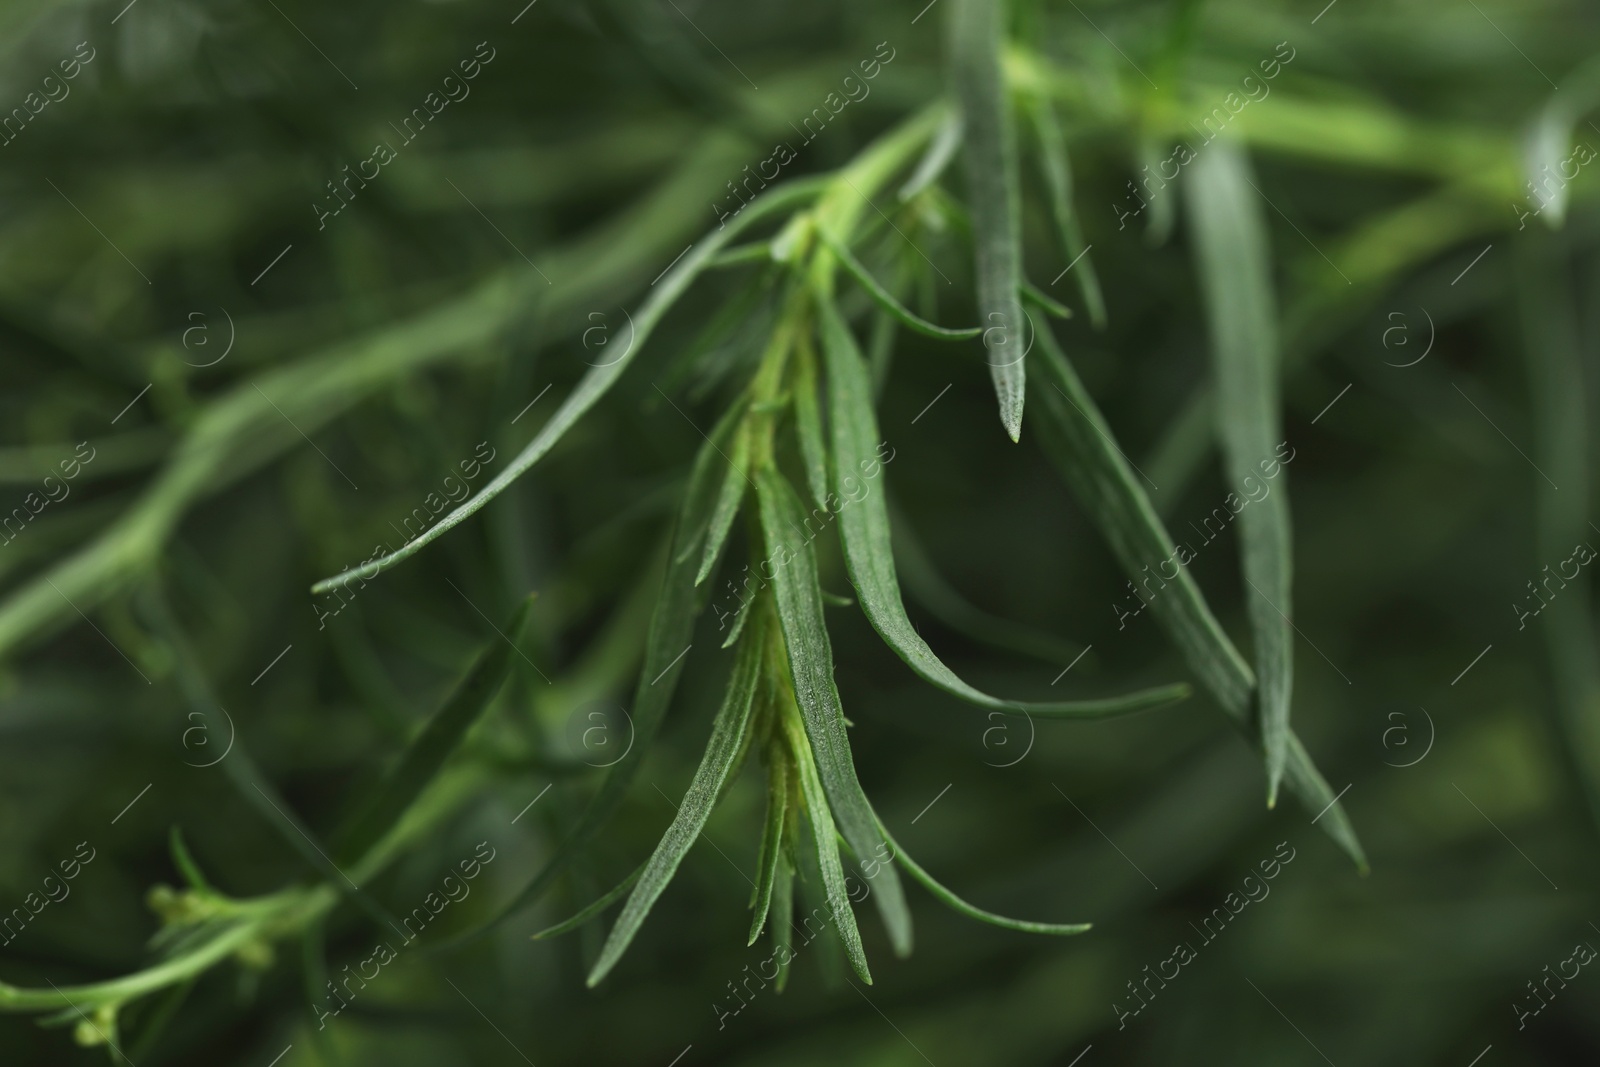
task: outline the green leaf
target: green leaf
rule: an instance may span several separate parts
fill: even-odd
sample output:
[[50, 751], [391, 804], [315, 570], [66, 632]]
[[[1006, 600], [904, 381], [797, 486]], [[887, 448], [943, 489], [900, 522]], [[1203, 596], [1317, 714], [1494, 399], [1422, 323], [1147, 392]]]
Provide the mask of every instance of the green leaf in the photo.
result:
[[769, 749], [767, 768], [769, 785], [766, 815], [760, 849], [758, 884], [754, 890], [752, 904], [753, 914], [747, 945], [753, 945], [764, 928], [769, 912], [773, 891], [783, 850], [783, 841], [786, 824], [789, 768], [787, 761], [781, 756], [782, 746], [773, 744]]
[[919, 676], [946, 692], [980, 706], [1012, 712], [1071, 718], [1095, 718], [1121, 714], [1170, 703], [1189, 695], [1189, 687], [1182, 683], [1103, 700], [1035, 703], [1003, 700], [982, 692], [967, 684], [942, 662], [913, 627], [905, 612], [895, 568], [889, 521], [883, 486], [871, 484], [874, 472], [881, 477], [878, 428], [872, 406], [867, 371], [850, 332], [832, 301], [818, 294], [818, 313], [826, 361], [837, 496], [844, 502], [837, 518], [846, 565], [864, 612], [881, 637]]
[[[1585, 378], [1585, 363], [1591, 359], [1592, 341], [1588, 340], [1568, 269], [1566, 241], [1536, 232], [1514, 243], [1516, 291], [1528, 376], [1528, 392], [1535, 430], [1531, 457], [1541, 474], [1563, 488], [1541, 497], [1534, 511], [1536, 560], [1570, 560], [1578, 543], [1589, 543], [1593, 437], [1585, 390], [1573, 387]], [[1570, 752], [1571, 765], [1594, 822], [1600, 825], [1600, 716], [1600, 662], [1594, 654], [1599, 644], [1592, 604], [1593, 577], [1585, 568], [1569, 579], [1563, 561], [1552, 569], [1560, 575], [1562, 596], [1539, 608], [1538, 636], [1547, 653], [1552, 682], [1547, 707]], [[1589, 76], [1600, 73], [1598, 60]]]
[[1195, 265], [1206, 304], [1216, 385], [1217, 432], [1230, 489], [1249, 498], [1236, 517], [1246, 598], [1256, 654], [1257, 702], [1267, 766], [1269, 807], [1274, 805], [1287, 756], [1293, 664], [1291, 535], [1285, 471], [1279, 470], [1267, 496], [1256, 501], [1250, 489], [1263, 485], [1266, 462], [1279, 468], [1281, 430], [1278, 370], [1280, 355], [1261, 196], [1254, 187], [1243, 151], [1223, 140], [1200, 155], [1183, 187], [1191, 202], [1189, 215], [1194, 236]]
[[[1177, 198], [1162, 188], [1159, 196], [1153, 191], [1149, 203], [1149, 214], [1145, 235], [1145, 243], [1151, 247], [1163, 247], [1170, 238], [1176, 222]], [[1159, 174], [1160, 166], [1170, 149], [1170, 145], [1159, 137], [1151, 135], [1141, 135], [1138, 139], [1136, 150], [1137, 160], [1143, 172]]]
[[894, 317], [880, 310], [874, 314], [868, 346], [868, 355], [872, 378], [874, 402], [881, 397], [892, 366], [896, 328]]
[[[129, 1064], [135, 1064], [148, 1056], [168, 1027], [187, 998], [198, 980], [198, 976], [194, 976], [169, 988], [154, 1001], [153, 1009], [140, 1019], [141, 1025], [136, 1038], [123, 1049], [124, 1057]], [[72, 1008], [73, 1021], [83, 1018], [78, 1009]]]
[[544, 940], [569, 932], [582, 926], [602, 913], [625, 894], [644, 873], [649, 864], [647, 859], [613, 888], [566, 920], [539, 931], [531, 935], [531, 940]]
[[794, 871], [786, 852], [780, 851], [772, 894], [770, 914], [774, 955], [778, 958], [779, 972], [775, 980], [775, 990], [780, 993], [785, 989], [790, 971], [789, 964], [792, 957], [794, 878]]
[[1069, 319], [1073, 317], [1073, 313], [1070, 308], [1056, 300], [1029, 282], [1024, 281], [1020, 293], [1021, 298], [1039, 308], [1047, 314], [1059, 319]]
[[622, 957], [652, 907], [675, 874], [679, 864], [700, 835], [737, 755], [742, 751], [762, 662], [764, 629], [759, 623], [740, 645], [722, 705], [719, 709], [702, 759], [673, 820], [659, 842], [608, 937], [586, 981], [591, 988], [599, 983]]
[[694, 621], [701, 608], [694, 582], [695, 570], [683, 549], [703, 536], [718, 484], [715, 478], [722, 460], [718, 451], [743, 411], [737, 404], [725, 414], [695, 458], [684, 494], [660, 592], [651, 619], [643, 664], [635, 691], [631, 717], [635, 743], [611, 769], [570, 833], [557, 847], [540, 872], [495, 915], [480, 926], [439, 944], [439, 948], [458, 946], [479, 937], [542, 896], [619, 807], [654, 740], [672, 698], [681, 670], [673, 665], [689, 647]]
[[854, 256], [845, 245], [820, 228], [819, 236], [845, 269], [879, 307], [913, 331], [932, 338], [943, 340], [965, 340], [977, 337], [984, 332], [981, 327], [965, 328], [944, 328], [930, 322], [911, 311], [895, 298]]
[[[1525, 207], [1515, 206], [1519, 216], [1519, 230], [1525, 228], [1526, 222], [1520, 220], [1531, 214], [1542, 215], [1546, 226], [1558, 230], [1564, 221], [1570, 196], [1564, 165], [1571, 163], [1575, 155], [1573, 136], [1578, 122], [1600, 105], [1600, 56], [1596, 56], [1562, 78], [1561, 88], [1552, 94], [1536, 116], [1527, 137], [1525, 155], [1526, 178], [1536, 191], [1537, 202], [1529, 195]], [[1594, 151], [1585, 145], [1589, 159], [1578, 158], [1580, 165], [1594, 159]]]
[[722, 643], [721, 648], [726, 649], [732, 646], [740, 637], [752, 613], [748, 606], [739, 610], [735, 615], [733, 624], [729, 631], [728, 635]]
[[478, 658], [443, 706], [433, 715], [409, 745], [400, 760], [343, 835], [338, 850], [351, 863], [357, 862], [393, 828], [433, 779], [501, 689], [520, 650], [516, 647], [533, 601], [532, 594], [522, 600], [505, 629]]
[[561, 438], [571, 426], [607, 393], [647, 341], [651, 332], [723, 246], [751, 224], [796, 206], [817, 194], [817, 182], [792, 182], [774, 187], [762, 193], [734, 218], [706, 235], [657, 281], [633, 320], [633, 344], [612, 362], [592, 366], [557, 411], [509, 466], [483, 488], [401, 549], [314, 584], [312, 593], [321, 594], [361, 578], [367, 578], [410, 557], [484, 506], [542, 458]]
[[1043, 94], [1030, 94], [1028, 111], [1039, 150], [1040, 161], [1049, 193], [1049, 203], [1063, 253], [1076, 276], [1076, 281], [1095, 330], [1105, 330], [1106, 310], [1100, 283], [1084, 241], [1073, 201], [1073, 180], [1068, 153], [1052, 103]]
[[908, 201], [935, 182], [943, 172], [960, 146], [963, 133], [961, 116], [958, 111], [951, 110], [945, 114], [933, 138], [910, 178], [899, 188], [898, 197], [903, 202]]
[[[1179, 559], [1173, 541], [1154, 510], [1131, 465], [1116, 444], [1111, 431], [1046, 325], [1038, 331], [1039, 359], [1034, 391], [1044, 414], [1038, 421], [1043, 448], [1101, 531], [1126, 572], [1164, 583], [1148, 604], [1193, 671], [1237, 727], [1259, 745], [1259, 725], [1249, 714], [1255, 676], [1216, 620], [1194, 580], [1182, 564], [1170, 580], [1161, 570], [1161, 563]], [[1299, 742], [1291, 732], [1285, 779], [1310, 811], [1323, 812], [1318, 823], [1364, 871], [1367, 867], [1364, 853], [1345, 812]]]
[[826, 509], [827, 483], [827, 457], [824, 444], [819, 402], [815, 353], [807, 333], [801, 337], [797, 344], [793, 390], [797, 435], [804, 464], [807, 484], [817, 505]]
[[749, 262], [770, 263], [772, 259], [772, 250], [771, 241], [761, 240], [730, 248], [718, 254], [708, 265], [708, 269], [720, 269]]
[[1013, 442], [1019, 440], [1025, 396], [1024, 325], [1018, 293], [1021, 286], [1020, 232], [1016, 146], [1000, 68], [1004, 6], [1002, 0], [953, 0], [948, 26], [952, 79], [966, 132], [965, 150], [968, 202], [973, 220], [978, 299], [989, 366], [997, 394], [1002, 422]]
[[216, 894], [216, 890], [210, 885], [197, 865], [188, 849], [179, 827], [175, 823], [169, 830], [169, 847], [175, 865], [191, 888], [199, 892]]
[[1059, 924], [1013, 919], [980, 909], [964, 900], [936, 880], [910, 857], [908, 853], [894, 840], [880, 818], [878, 826], [893, 853], [893, 858], [899, 862], [915, 880], [924, 886], [938, 899], [959, 913], [992, 925], [1021, 932], [1050, 935], [1071, 935], [1085, 932], [1091, 928], [1091, 923]]
[[[831, 645], [823, 620], [823, 607], [812, 546], [802, 533], [804, 516], [791, 489], [778, 473], [770, 467], [757, 474], [757, 489], [762, 527], [774, 573], [773, 580], [780, 626], [793, 678], [794, 689], [823, 786], [845, 840], [861, 861], [876, 855], [882, 841], [856, 774], [838, 692], [834, 682]], [[891, 875], [873, 896], [897, 954], [904, 956], [911, 950], [910, 918], [898, 878]]]
[[749, 482], [747, 470], [749, 453], [748, 435], [741, 431], [734, 434], [732, 454], [726, 457], [727, 469], [709, 520], [699, 567], [695, 577], [695, 585], [701, 585], [712, 572], [728, 536]]
[[830, 807], [830, 799], [819, 776], [817, 761], [813, 758], [814, 742], [809, 739], [809, 724], [796, 724], [794, 714], [779, 715], [795, 762], [800, 793], [805, 805], [805, 819], [812, 832], [810, 841], [817, 864], [833, 926], [856, 973], [869, 985], [873, 982], [846, 887], [837, 841], [837, 831]]

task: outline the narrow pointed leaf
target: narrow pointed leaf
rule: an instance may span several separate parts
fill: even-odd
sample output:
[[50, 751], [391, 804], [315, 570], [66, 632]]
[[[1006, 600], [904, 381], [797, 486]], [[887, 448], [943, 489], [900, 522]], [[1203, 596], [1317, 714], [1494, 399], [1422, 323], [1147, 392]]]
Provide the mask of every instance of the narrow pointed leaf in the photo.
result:
[[[1149, 211], [1145, 233], [1145, 243], [1151, 247], [1163, 247], [1170, 238], [1177, 219], [1177, 198], [1162, 185], [1151, 191], [1148, 203]], [[1138, 162], [1144, 174], [1159, 173], [1161, 164], [1170, 152], [1170, 144], [1155, 136], [1140, 136], [1136, 150]], [[1149, 191], [1148, 178], [1144, 185]]]
[[[1216, 390], [1217, 431], [1231, 496], [1245, 495], [1237, 516], [1245, 601], [1256, 653], [1257, 700], [1267, 767], [1269, 806], [1274, 804], [1287, 757], [1293, 665], [1291, 533], [1283, 459], [1278, 378], [1280, 355], [1261, 196], [1254, 188], [1242, 149], [1221, 140], [1197, 160], [1183, 188], [1192, 201], [1188, 212], [1195, 240], [1196, 265], [1207, 310]], [[1270, 469], [1276, 475], [1265, 497], [1255, 499]]]
[[[1591, 473], [1593, 469], [1593, 430], [1584, 389], [1574, 387], [1585, 378], [1585, 363], [1592, 361], [1592, 341], [1588, 340], [1565, 264], [1566, 249], [1559, 239], [1530, 236], [1514, 246], [1519, 309], [1528, 367], [1529, 396], [1536, 428], [1531, 459], [1562, 489], [1542, 498], [1534, 513], [1538, 560], [1571, 559], [1577, 545], [1590, 543]], [[1569, 579], [1562, 564], [1556, 565], [1563, 594], [1538, 610], [1538, 635], [1546, 650], [1551, 672], [1550, 712], [1569, 749], [1573, 773], [1595, 822], [1600, 823], [1600, 699], [1600, 640], [1592, 607], [1593, 576], [1585, 568]], [[1600, 75], [1600, 60], [1590, 68], [1590, 78]]]
[[772, 258], [772, 247], [770, 241], [755, 241], [723, 251], [708, 264], [708, 269], [720, 269], [749, 262], [770, 263]]
[[914, 332], [936, 339], [954, 341], [975, 338], [984, 332], [981, 327], [963, 328], [949, 328], [941, 327], [915, 314], [894, 297], [854, 256], [843, 244], [824, 231], [818, 230], [823, 242], [833, 253], [843, 267], [877, 305]]
[[855, 971], [864, 982], [873, 984], [845, 883], [837, 839], [837, 831], [830, 807], [830, 799], [819, 776], [808, 728], [794, 725], [792, 713], [782, 717], [789, 744], [794, 754], [800, 792], [805, 804], [806, 821], [812, 831], [807, 854], [815, 857], [833, 926]]
[[775, 754], [769, 759], [768, 768], [769, 787], [766, 814], [760, 850], [758, 881], [753, 896], [753, 914], [747, 945], [753, 945], [765, 926], [771, 905], [773, 890], [782, 856], [789, 787], [787, 762]]
[[[1191, 668], [1236, 726], [1259, 745], [1259, 725], [1249, 714], [1255, 676], [1218, 623], [1186, 567], [1153, 507], [1135, 470], [1115, 442], [1108, 426], [1046, 325], [1039, 330], [1035, 395], [1043, 412], [1038, 422], [1042, 446], [1088, 514], [1094, 518], [1126, 573], [1162, 583], [1147, 604]], [[1323, 813], [1317, 822], [1363, 871], [1368, 867], [1364, 853], [1345, 812], [1299, 742], [1291, 733], [1285, 779], [1309, 811]], [[1175, 577], [1168, 578], [1161, 565], [1168, 560], [1175, 564]]]
[[1524, 156], [1527, 184], [1531, 187], [1525, 205], [1513, 205], [1519, 217], [1519, 230], [1524, 229], [1529, 215], [1539, 215], [1550, 229], [1559, 229], [1564, 222], [1570, 195], [1565, 168], [1576, 160], [1580, 166], [1594, 159], [1594, 150], [1584, 143], [1587, 158], [1574, 151], [1573, 142], [1578, 123], [1600, 106], [1600, 57], [1593, 57], [1563, 78], [1560, 89], [1553, 93], [1538, 113], [1528, 132]]
[[1085, 244], [1073, 202], [1073, 181], [1069, 157], [1052, 102], [1043, 94], [1031, 94], [1028, 109], [1038, 146], [1041, 165], [1049, 193], [1050, 208], [1062, 249], [1085, 303], [1092, 327], [1104, 331], [1106, 324], [1105, 302], [1097, 274]]
[[[834, 680], [831, 645], [823, 620], [823, 608], [812, 546], [802, 533], [803, 514], [791, 489], [775, 470], [770, 467], [756, 476], [762, 529], [774, 567], [773, 581], [781, 630], [793, 678], [794, 688], [822, 783], [843, 836], [860, 861], [877, 856], [882, 841], [856, 774], [839, 696]], [[907, 955], [911, 947], [910, 919], [899, 880], [890, 870], [873, 895], [897, 954]]]
[[748, 452], [747, 435], [742, 432], [735, 432], [732, 453], [727, 456], [721, 486], [709, 520], [699, 567], [695, 577], [695, 584], [700, 586], [713, 571], [730, 531], [749, 483], [748, 474]]
[[339, 852], [350, 862], [357, 862], [396, 824], [433, 779], [473, 725], [488, 708], [509, 675], [512, 664], [521, 653], [516, 646], [534, 597], [524, 597], [504, 631], [505, 638], [497, 637], [478, 657], [464, 679], [458, 684], [445, 704], [429, 719], [340, 842]]
[[911, 858], [907, 852], [894, 840], [880, 819], [878, 823], [881, 832], [892, 850], [894, 859], [904, 866], [908, 873], [938, 899], [959, 913], [989, 924], [1021, 932], [1050, 935], [1072, 935], [1090, 930], [1092, 923], [1062, 924], [1013, 919], [978, 908], [962, 899], [935, 879]]
[[780, 993], [785, 989], [790, 971], [789, 964], [792, 954], [794, 877], [794, 872], [786, 854], [780, 852], [773, 888], [770, 912], [773, 947], [779, 962], [779, 972], [775, 980], [775, 990]]
[[816, 194], [818, 186], [813, 182], [799, 182], [776, 186], [758, 196], [737, 216], [705, 235], [657, 282], [633, 319], [633, 343], [611, 362], [592, 366], [551, 418], [509, 466], [478, 492], [401, 549], [315, 584], [311, 592], [321, 594], [357, 579], [370, 577], [406, 559], [479, 510], [542, 458], [611, 387], [643, 347], [651, 332], [718, 252], [742, 230], [766, 217], [791, 208]]
[[821, 422], [815, 352], [808, 336], [802, 336], [797, 345], [793, 391], [797, 435], [804, 464], [807, 484], [815, 504], [826, 509], [827, 483], [827, 458]]
[[1005, 6], [1003, 0], [953, 0], [948, 26], [952, 81], [964, 125], [968, 204], [973, 220], [978, 299], [987, 359], [998, 398], [1001, 420], [1013, 442], [1020, 438], [1025, 389], [1023, 316], [1018, 296], [1021, 285], [1021, 265], [1016, 146], [1000, 66]]
[[1065, 320], [1073, 317], [1072, 310], [1032, 284], [1025, 281], [1020, 291], [1021, 298], [1050, 315], [1056, 318]]
[[721, 646], [724, 650], [731, 647], [740, 637], [751, 615], [749, 606], [738, 610], [728, 634]]
[[175, 865], [191, 888], [201, 893], [215, 893], [216, 891], [208, 882], [191, 855], [179, 827], [175, 823], [169, 830], [169, 846]]
[[682, 860], [699, 837], [738, 753], [742, 750], [762, 659], [762, 628], [758, 625], [740, 645], [723, 703], [716, 716], [703, 758], [671, 824], [660, 840], [609, 935], [586, 981], [590, 987], [597, 985], [619, 961], [654, 904], [673, 877]]
[[897, 192], [901, 202], [909, 200], [938, 180], [960, 146], [963, 134], [960, 112], [952, 110], [944, 116], [937, 131], [912, 174]]
[[906, 616], [894, 563], [890, 526], [883, 487], [869, 479], [875, 470], [883, 478], [878, 455], [878, 428], [870, 399], [870, 381], [852, 335], [831, 300], [818, 297], [818, 313], [825, 351], [837, 496], [850, 502], [840, 510], [838, 522], [846, 565], [864, 612], [881, 637], [918, 675], [944, 691], [982, 707], [1047, 716], [1079, 718], [1106, 717], [1170, 703], [1189, 695], [1189, 687], [1182, 683], [1103, 700], [1036, 703], [1002, 700], [968, 685], [937, 657]]
[[539, 931], [531, 935], [531, 940], [544, 940], [569, 932], [582, 926], [602, 913], [624, 895], [642, 875], [648, 865], [647, 861], [638, 867], [614, 887], [566, 920]]
[[762, 627], [754, 627], [733, 663], [733, 674], [706, 743], [706, 752], [675, 815], [656, 848], [622, 910], [589, 974], [589, 985], [598, 985], [631, 944], [650, 911], [705, 827], [716, 800], [750, 725], [750, 708], [762, 662]]

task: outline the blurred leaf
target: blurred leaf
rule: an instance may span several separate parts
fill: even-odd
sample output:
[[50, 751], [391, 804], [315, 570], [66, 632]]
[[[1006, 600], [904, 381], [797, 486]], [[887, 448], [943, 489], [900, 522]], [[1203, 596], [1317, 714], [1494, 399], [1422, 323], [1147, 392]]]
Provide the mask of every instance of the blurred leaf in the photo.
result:
[[[1554, 91], [1529, 126], [1525, 150], [1525, 161], [1528, 195], [1523, 198], [1526, 208], [1513, 204], [1519, 215], [1519, 232], [1527, 224], [1520, 221], [1528, 209], [1543, 220], [1550, 229], [1559, 229], [1564, 223], [1570, 199], [1569, 186], [1582, 166], [1596, 158], [1596, 149], [1583, 142], [1586, 158], [1575, 150], [1573, 143], [1578, 122], [1600, 106], [1600, 56], [1594, 56], [1563, 78], [1561, 87]], [[1567, 164], [1577, 162], [1568, 175]]]
[[968, 638], [1002, 650], [1019, 653], [1064, 667], [1085, 649], [1083, 645], [1022, 623], [993, 615], [972, 603], [942, 575], [924, 547], [911, 530], [907, 518], [890, 503], [893, 560], [905, 592], [939, 622]]
[[[1237, 515], [1242, 575], [1253, 596], [1245, 595], [1256, 653], [1257, 680], [1256, 701], [1267, 766], [1269, 807], [1274, 804], [1287, 755], [1293, 672], [1293, 639], [1291, 628], [1292, 543], [1287, 496], [1287, 471], [1282, 468], [1278, 373], [1280, 354], [1261, 195], [1254, 187], [1244, 154], [1224, 140], [1218, 141], [1194, 163], [1183, 188], [1190, 199], [1197, 274], [1206, 303], [1216, 386], [1217, 430], [1232, 500], [1246, 493], [1238, 508], [1224, 504]], [[1263, 499], [1254, 497], [1250, 486], [1262, 486], [1269, 462], [1277, 474]]]
[[558, 936], [579, 928], [601, 914], [614, 903], [622, 898], [638, 880], [649, 865], [650, 861], [646, 860], [614, 887], [566, 920], [543, 929], [531, 935], [531, 940], [543, 940]]
[[192, 889], [204, 893], [215, 893], [214, 889], [206, 879], [191, 855], [183, 838], [180, 828], [175, 823], [169, 830], [169, 846], [174, 864]]
[[1053, 105], [1047, 97], [1031, 94], [1027, 98], [1027, 109], [1038, 145], [1040, 161], [1049, 195], [1049, 202], [1058, 237], [1069, 267], [1073, 271], [1092, 324], [1096, 330], [1105, 330], [1107, 321], [1103, 294], [1093, 261], [1088, 255], [1073, 201], [1073, 183], [1069, 157]]
[[732, 438], [732, 454], [724, 457], [726, 468], [709, 521], [695, 584], [700, 586], [713, 572], [737, 514], [750, 478], [747, 471], [749, 452], [747, 434], [736, 428]]
[[937, 131], [912, 174], [898, 191], [898, 197], [903, 202], [909, 201], [938, 180], [960, 147], [963, 135], [962, 120], [959, 112], [953, 109], [944, 114]]
[[[1045, 412], [1040, 422], [1043, 448], [1107, 540], [1127, 574], [1134, 575], [1175, 557], [1175, 546], [1096, 407], [1046, 325], [1038, 331], [1043, 382], [1035, 388]], [[1255, 676], [1221, 628], [1186, 567], [1179, 566], [1176, 575], [1148, 604], [1192, 669], [1236, 726], [1260, 745], [1259, 725], [1249, 715]], [[1338, 800], [1291, 732], [1285, 778], [1309, 810], [1320, 813], [1319, 823], [1363, 871], [1367, 866], [1364, 852]]]
[[508, 678], [516, 657], [523, 654], [518, 646], [534, 597], [524, 597], [503, 630], [479, 656], [446, 701], [415, 736], [401, 758], [344, 833], [336, 838], [336, 848], [348, 862], [358, 862], [397, 824], [459, 746], [471, 728], [488, 709]]
[[1015, 139], [1000, 70], [1004, 0], [951, 0], [948, 34], [953, 91], [960, 104], [966, 139], [967, 202], [973, 218], [978, 300], [984, 331], [984, 344], [999, 403], [1001, 420], [1013, 442], [1020, 438], [1025, 389], [1023, 314], [1017, 294], [1021, 286], [1020, 230]]

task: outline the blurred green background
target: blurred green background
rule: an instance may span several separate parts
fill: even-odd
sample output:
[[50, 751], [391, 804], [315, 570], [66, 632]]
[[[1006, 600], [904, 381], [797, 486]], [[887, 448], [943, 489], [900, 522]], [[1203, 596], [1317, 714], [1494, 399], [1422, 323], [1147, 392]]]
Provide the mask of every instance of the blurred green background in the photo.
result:
[[[1200, 286], [1176, 186], [1136, 217], [1129, 186], [1285, 42], [1295, 57], [1229, 125], [1250, 154], [1274, 253], [1295, 544], [1295, 724], [1362, 835], [1373, 870], [1363, 878], [1296, 804], [1264, 808], [1260, 763], [1204, 695], [1136, 717], [1083, 725], [994, 718], [919, 683], [852, 607], [829, 609], [837, 671], [861, 779], [887, 823], [924, 866], [978, 905], [1030, 918], [1096, 923], [1074, 939], [1036, 938], [963, 920], [912, 887], [918, 949], [898, 962], [873, 921], [862, 924], [877, 984], [866, 989], [803, 950], [786, 993], [762, 992], [735, 1016], [731, 990], [769, 951], [740, 945], [762, 814], [761, 783], [747, 770], [615, 973], [593, 992], [582, 984], [604, 926], [537, 943], [527, 936], [582, 907], [648, 855], [696, 765], [731, 658], [704, 617], [666, 728], [621, 813], [556, 891], [482, 941], [444, 945], [511, 897], [548, 857], [631, 732], [627, 712], [665, 539], [687, 467], [774, 300], [737, 269], [711, 274], [670, 314], [618, 386], [531, 474], [438, 543], [338, 604], [309, 585], [367, 557], [477, 457], [475, 488], [504, 469], [583, 373], [621, 343], [652, 281], [732, 203], [728, 186], [785, 140], [800, 149], [784, 177], [825, 172], [945, 91], [943, 4], [746, 6], [720, 0], [371, 4], [116, 2], [0, 4], [0, 181], [0, 504], [23, 509], [0, 545], [0, 908], [20, 907], [85, 842], [94, 858], [0, 950], [0, 983], [36, 988], [113, 979], [150, 963], [151, 886], [181, 884], [168, 842], [175, 825], [210, 882], [237, 898], [320, 880], [314, 857], [250, 790], [327, 838], [530, 590], [539, 592], [511, 683], [449, 770], [430, 825], [367, 891], [395, 912], [412, 908], [483, 841], [496, 855], [462, 900], [320, 1032], [304, 976], [366, 960], [381, 929], [356, 905], [121, 1013], [119, 1047], [138, 1064], [673, 1064], [1588, 1064], [1600, 1059], [1600, 973], [1548, 982], [1581, 941], [1599, 946], [1600, 716], [1590, 578], [1531, 588], [1600, 534], [1589, 496], [1600, 365], [1600, 212], [1579, 144], [1600, 151], [1593, 5], [1466, 0], [1014, 4], [1007, 77], [1054, 97], [1075, 163], [1074, 200], [1108, 308], [1106, 330], [1092, 326], [1030, 169], [1021, 192], [1029, 278], [1078, 312], [1059, 335], [1180, 542], [1231, 492], [1217, 466]], [[1150, 617], [1117, 620], [1126, 579], [1031, 438], [1005, 439], [980, 351], [901, 334], [879, 405], [910, 611], [924, 637], [976, 685], [1020, 698], [1102, 693], [1189, 676]], [[877, 202], [930, 253], [912, 303], [942, 323], [975, 320], [971, 263], [956, 222], [885, 195]], [[71, 1012], [60, 1030], [0, 1015], [0, 1063], [99, 1063], [108, 1051], [74, 1045]], [[1234, 638], [1249, 648], [1235, 533], [1200, 550], [1191, 569]], [[894, 58], [809, 144], [791, 130], [883, 42]], [[1285, 842], [1294, 858], [1211, 944], [1194, 929]], [[1187, 939], [1198, 956], [1119, 1028], [1138, 983]], [[331, 189], [381, 141], [395, 152], [335, 216]], [[409, 141], [399, 124], [448, 89], [452, 96]], [[705, 345], [696, 340], [729, 307], [743, 324]], [[823, 557], [823, 586], [848, 590], [835, 551]], [[1526, 172], [1570, 160], [1532, 196]]]

